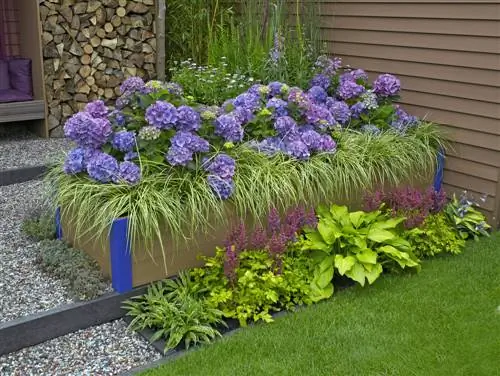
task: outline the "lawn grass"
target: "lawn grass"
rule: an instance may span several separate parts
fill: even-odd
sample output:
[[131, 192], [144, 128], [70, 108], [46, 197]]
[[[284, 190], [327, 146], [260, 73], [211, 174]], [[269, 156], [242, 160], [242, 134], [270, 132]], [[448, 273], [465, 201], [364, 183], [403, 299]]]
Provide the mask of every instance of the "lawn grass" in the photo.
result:
[[332, 299], [277, 319], [275, 323], [260, 325], [242, 330], [211, 345], [197, 349], [159, 368], [145, 372], [141, 376], [190, 375], [312, 375], [373, 376], [377, 375], [474, 376], [489, 376], [500, 375], [500, 232], [490, 238], [469, 243], [463, 254], [456, 256], [441, 256], [424, 262], [421, 273], [385, 276], [366, 288], [357, 287], [337, 292]]

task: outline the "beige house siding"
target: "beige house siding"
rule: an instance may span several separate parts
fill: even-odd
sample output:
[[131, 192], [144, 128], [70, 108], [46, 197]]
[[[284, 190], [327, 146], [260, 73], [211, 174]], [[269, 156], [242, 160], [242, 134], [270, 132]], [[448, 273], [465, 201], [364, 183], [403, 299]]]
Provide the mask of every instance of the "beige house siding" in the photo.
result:
[[487, 201], [482, 205], [491, 222], [498, 226], [500, 222], [500, 3], [495, 0], [472, 1], [392, 0], [346, 0], [334, 1], [322, 0], [322, 18], [324, 34], [330, 53], [343, 57], [345, 64], [366, 69], [372, 78], [383, 72], [392, 72], [401, 78], [403, 89], [401, 103], [410, 112], [441, 124], [453, 142], [453, 149], [448, 154], [445, 165], [444, 188], [451, 193], [467, 190], [477, 197], [487, 193]]

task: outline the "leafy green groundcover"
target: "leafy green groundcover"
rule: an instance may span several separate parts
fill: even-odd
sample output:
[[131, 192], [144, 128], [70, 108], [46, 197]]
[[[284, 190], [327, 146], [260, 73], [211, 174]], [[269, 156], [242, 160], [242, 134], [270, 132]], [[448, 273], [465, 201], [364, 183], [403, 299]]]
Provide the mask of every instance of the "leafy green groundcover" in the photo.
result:
[[163, 367], [143, 373], [142, 376], [193, 375], [406, 375], [464, 375], [488, 376], [498, 374], [498, 357], [500, 325], [500, 257], [500, 233], [496, 232], [492, 237], [469, 243], [464, 253], [454, 257], [436, 257], [426, 261], [420, 274], [386, 275], [367, 290], [358, 286], [338, 293], [331, 299], [287, 315], [270, 325], [260, 325], [240, 331], [209, 346], [197, 349]]
[[[378, 182], [396, 186], [406, 181], [431, 175], [435, 167], [436, 155], [443, 142], [442, 134], [434, 124], [422, 124], [403, 137], [393, 132], [387, 132], [377, 136], [355, 132], [340, 132], [337, 139], [338, 150], [334, 155], [324, 154], [315, 155], [306, 162], [300, 162], [281, 156], [271, 158], [245, 147], [236, 147], [225, 152], [237, 160], [237, 173], [235, 177], [236, 193], [228, 200], [235, 208], [239, 217], [249, 214], [255, 218], [263, 218], [271, 207], [286, 209], [298, 203], [306, 203], [313, 206], [325, 199], [329, 202], [340, 202], [347, 197], [355, 197]], [[107, 230], [113, 219], [126, 215], [130, 218], [130, 231], [132, 238], [139, 236], [146, 239], [153, 239], [164, 235], [166, 223], [171, 234], [190, 237], [194, 234], [207, 231], [214, 223], [224, 223], [228, 221], [225, 203], [212, 194], [204, 171], [180, 169], [151, 162], [143, 165], [143, 178], [140, 183], [134, 186], [119, 184], [101, 184], [83, 176], [71, 176], [64, 174], [60, 167], [54, 168], [48, 176], [58, 194], [57, 201], [65, 210], [74, 206], [75, 221], [77, 233], [100, 234]]]

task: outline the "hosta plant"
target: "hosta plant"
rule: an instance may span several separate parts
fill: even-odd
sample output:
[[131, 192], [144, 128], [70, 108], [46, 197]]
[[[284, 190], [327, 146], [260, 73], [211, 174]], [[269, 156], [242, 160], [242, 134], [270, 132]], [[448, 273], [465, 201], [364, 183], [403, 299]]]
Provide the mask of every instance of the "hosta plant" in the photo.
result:
[[203, 292], [187, 273], [180, 273], [179, 278], [175, 280], [168, 280], [151, 285], [145, 295], [133, 298], [125, 303], [124, 308], [128, 310], [127, 315], [133, 318], [128, 328], [136, 331], [148, 328], [156, 331], [151, 338], [152, 342], [161, 339], [165, 339], [165, 352], [178, 346], [183, 342], [186, 348], [196, 344], [207, 343], [220, 336], [216, 326], [224, 325], [222, 318], [222, 312], [211, 306], [203, 297]]
[[410, 243], [401, 237], [399, 225], [404, 221], [404, 217], [392, 218], [378, 210], [367, 213], [362, 211], [350, 212], [346, 206], [338, 206], [334, 205], [330, 208], [320, 207], [317, 211], [319, 219], [317, 230], [305, 229], [305, 239], [302, 244], [302, 248], [310, 251], [316, 266], [311, 287], [316, 294], [316, 301], [329, 297], [333, 292], [332, 280], [335, 268], [340, 275], [345, 275], [364, 286], [367, 280], [370, 285], [379, 277], [385, 267], [397, 265], [401, 268], [411, 267], [415, 268], [419, 267], [419, 260], [414, 256]]
[[472, 199], [467, 196], [467, 192], [464, 192], [458, 199], [454, 194], [450, 203], [446, 206], [445, 211], [447, 217], [463, 239], [473, 238], [476, 240], [481, 236], [489, 236], [488, 230], [492, 227], [487, 224], [485, 216], [473, 206], [477, 205]]

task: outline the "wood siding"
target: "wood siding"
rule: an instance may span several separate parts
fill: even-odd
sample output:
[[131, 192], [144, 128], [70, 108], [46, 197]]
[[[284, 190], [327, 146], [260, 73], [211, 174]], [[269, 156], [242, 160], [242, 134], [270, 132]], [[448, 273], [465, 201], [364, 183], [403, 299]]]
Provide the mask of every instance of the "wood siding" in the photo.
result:
[[403, 86], [401, 103], [407, 111], [440, 124], [453, 142], [453, 150], [449, 151], [445, 165], [444, 188], [452, 194], [467, 190], [477, 197], [487, 194], [487, 201], [481, 206], [495, 226], [499, 226], [500, 222], [500, 3], [496, 0], [461, 0], [452, 2], [443, 0], [322, 0], [321, 8], [323, 31], [330, 53], [344, 58], [344, 63], [367, 70], [372, 78], [381, 73], [389, 72], [399, 76]]

